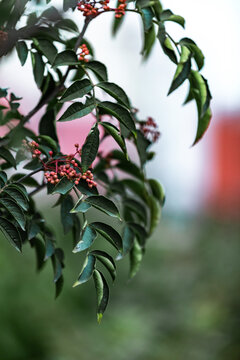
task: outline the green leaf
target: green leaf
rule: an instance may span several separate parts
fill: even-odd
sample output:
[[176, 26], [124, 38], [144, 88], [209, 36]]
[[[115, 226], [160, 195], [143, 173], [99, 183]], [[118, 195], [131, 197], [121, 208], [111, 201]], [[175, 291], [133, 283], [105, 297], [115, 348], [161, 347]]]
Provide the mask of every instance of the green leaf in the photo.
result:
[[139, 224], [131, 222], [128, 222], [128, 226], [133, 230], [138, 239], [140, 245], [143, 247], [145, 246], [146, 240], [148, 236], [148, 235], [144, 227]]
[[79, 65], [79, 62], [76, 53], [72, 50], [66, 50], [62, 52], [58, 54], [57, 54], [53, 62], [52, 66], [55, 67], [70, 65]]
[[119, 233], [109, 225], [105, 224], [101, 222], [94, 222], [89, 225], [90, 226], [94, 229], [108, 241], [117, 249], [120, 251], [122, 250], [122, 239]]
[[83, 251], [87, 249], [92, 245], [95, 240], [97, 236], [97, 234], [95, 230], [89, 226], [87, 226], [84, 230], [81, 239], [77, 244], [73, 250], [73, 253], [75, 253]]
[[150, 186], [153, 196], [158, 200], [161, 206], [163, 206], [165, 202], [165, 192], [162, 186], [157, 180], [153, 179], [149, 179], [148, 182]]
[[144, 200], [145, 201], [147, 200], [148, 194], [143, 182], [138, 181], [131, 179], [124, 179], [123, 181], [122, 179], [122, 184], [128, 188], [134, 193]]
[[119, 211], [114, 203], [109, 199], [101, 195], [97, 195], [99, 196], [89, 196], [89, 197], [85, 199], [85, 202], [98, 209], [99, 210], [103, 211], [105, 213], [110, 216], [115, 217], [121, 220], [121, 218], [119, 212]]
[[53, 44], [53, 43], [48, 40], [44, 39], [35, 39], [35, 42], [34, 42], [37, 47], [49, 61], [52, 65], [56, 57], [57, 53], [57, 49]]
[[71, 210], [73, 206], [73, 200], [71, 196], [69, 195], [65, 197], [64, 198], [61, 204], [61, 222], [63, 226], [64, 232], [64, 234], [67, 234], [72, 228], [74, 223], [73, 220], [73, 214], [70, 213]]
[[182, 38], [179, 42], [179, 44], [184, 46], [188, 47], [191, 52], [192, 53], [198, 67], [198, 70], [201, 70], [204, 64], [204, 56], [202, 52], [199, 47], [198, 47], [194, 41], [188, 38]]
[[69, 88], [68, 87], [62, 96], [59, 101], [62, 102], [73, 100], [77, 98], [80, 98], [87, 94], [93, 89], [92, 85], [88, 79], [85, 79], [81, 80], [75, 81]]
[[129, 111], [125, 108], [119, 104], [114, 103], [107, 101], [106, 101], [99, 103], [98, 106], [100, 109], [102, 114], [108, 114], [113, 116], [118, 119], [121, 123], [131, 131], [133, 132], [136, 130], [134, 121]]
[[198, 125], [196, 137], [193, 144], [194, 145], [202, 138], [209, 126], [212, 115], [211, 109], [209, 108], [208, 108], [204, 115], [200, 117], [198, 121]]
[[123, 231], [123, 235], [122, 239], [123, 243], [123, 250], [122, 255], [118, 256], [117, 259], [118, 260], [122, 258], [124, 256], [132, 249], [134, 242], [135, 234], [133, 230], [126, 224]]
[[69, 106], [68, 108], [60, 118], [58, 121], [62, 122], [65, 121], [69, 121], [81, 118], [82, 117], [87, 115], [92, 112], [95, 107], [95, 104], [93, 99], [91, 98], [87, 100], [85, 104], [79, 103], [81, 102], [76, 102]]
[[31, 53], [32, 57], [33, 71], [35, 81], [39, 89], [40, 87], [41, 89], [42, 81], [43, 83], [45, 65], [42, 59], [42, 56], [37, 52], [33, 52], [35, 53]]
[[101, 120], [100, 125], [103, 126], [107, 133], [112, 136], [114, 140], [115, 140], [122, 150], [126, 156], [127, 158], [127, 152], [126, 145], [124, 139], [124, 137], [120, 135], [119, 130], [113, 124], [106, 122], [102, 122]]
[[79, 30], [77, 26], [74, 21], [73, 21], [70, 19], [63, 19], [59, 21], [56, 24], [57, 27], [67, 31], [72, 32], [78, 33], [79, 31]]
[[93, 273], [93, 276], [96, 290], [97, 298], [97, 317], [98, 323], [100, 323], [104, 312], [107, 306], [109, 298], [109, 289], [106, 281], [102, 273], [95, 269]]
[[52, 194], [58, 193], [64, 195], [68, 193], [73, 187], [75, 182], [69, 181], [65, 175], [53, 189]]
[[17, 53], [22, 66], [24, 65], [27, 59], [28, 53], [28, 49], [26, 43], [23, 41], [19, 41], [18, 43], [17, 41], [16, 47]]
[[75, 8], [77, 6], [78, 0], [64, 0], [63, 3], [63, 11], [66, 11], [70, 9], [71, 8]]
[[114, 83], [108, 82], [101, 82], [97, 84], [96, 85], [96, 86], [102, 89], [107, 93], [114, 98], [120, 103], [125, 106], [129, 108], [131, 107], [130, 104], [129, 100], [126, 94], [122, 88]]
[[149, 234], [151, 235], [155, 229], [159, 224], [160, 219], [161, 215], [161, 208], [159, 203], [156, 199], [155, 197], [151, 196], [149, 197], [150, 217], [150, 229]]
[[0, 171], [0, 178], [3, 183], [3, 185], [5, 185], [7, 181], [7, 175], [4, 171]]
[[89, 188], [89, 187], [86, 181], [81, 179], [82, 180], [80, 180], [78, 185], [76, 185], [77, 188], [82, 194], [87, 195], [97, 195], [98, 193], [98, 191], [96, 187]]
[[91, 205], [87, 203], [80, 198], [74, 206], [71, 211], [71, 213], [77, 213], [79, 212], [84, 213], [88, 211], [91, 207]]
[[1, 147], [0, 148], [0, 158], [4, 159], [5, 160], [12, 166], [16, 169], [16, 163], [14, 158], [11, 153], [7, 148]]
[[114, 281], [116, 277], [116, 266], [112, 257], [105, 252], [103, 251], [97, 250], [93, 250], [95, 251], [91, 251], [90, 254], [94, 255], [106, 268], [109, 272], [112, 279]]
[[121, 161], [115, 165], [115, 167], [137, 178], [137, 179], [144, 180], [144, 175], [140, 168], [135, 164], [130, 161], [124, 160], [125, 161]]
[[147, 32], [150, 30], [153, 25], [152, 19], [153, 21], [154, 14], [151, 8], [152, 7], [145, 7], [141, 9], [143, 23], [144, 27], [144, 31]]
[[145, 61], [148, 58], [153, 48], [153, 46], [155, 42], [156, 37], [155, 30], [154, 26], [153, 26], [148, 30], [150, 31], [144, 32], [144, 41], [143, 48], [141, 52], [141, 53], [144, 57]]
[[140, 267], [141, 262], [143, 257], [143, 251], [141, 247], [138, 243], [137, 240], [134, 240], [134, 243], [132, 248], [130, 252], [130, 272], [129, 277], [132, 278], [135, 276], [138, 271]]
[[50, 109], [52, 110], [49, 110], [44, 114], [39, 123], [39, 134], [42, 135], [46, 135], [50, 137], [57, 142], [58, 142], [58, 139], [56, 131], [56, 115], [54, 109]]
[[18, 224], [22, 229], [23, 230], [25, 230], [26, 222], [26, 220], [23, 212], [22, 209], [14, 200], [6, 198], [0, 198], [0, 205], [1, 205], [11, 214]]
[[171, 10], [167, 9], [162, 12], [160, 16], [160, 20], [164, 22], [165, 21], [170, 21], [175, 22], [182, 26], [184, 29], [185, 25], [185, 19], [181, 16], [173, 14]]
[[143, 222], [146, 223], [147, 219], [147, 214], [146, 207], [139, 202], [134, 199], [125, 199], [124, 202], [124, 206], [128, 207], [129, 208], [136, 213]]
[[107, 81], [108, 79], [107, 70], [105, 65], [100, 62], [96, 61], [91, 61], [83, 65], [85, 66], [85, 67], [93, 71], [93, 72], [97, 77], [100, 81]]
[[164, 53], [169, 57], [171, 61], [172, 61], [176, 64], [178, 63], [177, 60], [177, 58], [174, 50], [170, 39], [169, 38], [166, 34], [165, 27], [163, 23], [159, 23], [159, 26], [158, 35], [157, 35]]
[[56, 287], [55, 295], [55, 299], [59, 296], [62, 291], [64, 283], [64, 279], [62, 274], [55, 283], [55, 289]]
[[22, 241], [19, 233], [16, 227], [9, 221], [2, 217], [0, 217], [0, 229], [8, 241], [20, 252], [21, 252], [22, 246]]
[[46, 236], [45, 237], [45, 255], [44, 259], [45, 261], [53, 255], [55, 251], [55, 249], [53, 241], [50, 237]]
[[151, 144], [151, 143], [144, 135], [140, 130], [137, 130], [137, 136], [135, 140], [140, 160], [141, 165], [142, 169], [144, 165], [148, 159], [147, 149]]
[[95, 159], [97, 155], [99, 144], [99, 131], [97, 126], [95, 125], [91, 130], [88, 135], [82, 148], [81, 161], [82, 171], [84, 172], [88, 169]]
[[11, 185], [4, 189], [3, 194], [5, 194], [5, 193], [10, 196], [13, 200], [17, 202], [18, 206], [19, 204], [23, 210], [26, 211], [28, 210], [28, 202], [26, 198], [23, 194], [18, 187], [12, 186]]
[[78, 280], [74, 283], [73, 287], [75, 287], [86, 282], [92, 277], [95, 267], [96, 260], [95, 256], [91, 255], [88, 255], [85, 260], [83, 267], [79, 275]]
[[[26, 186], [33, 187], [38, 187], [39, 185], [39, 183], [32, 177], [28, 177], [30, 178], [27, 178], [23, 180], [21, 180], [21, 183]], [[25, 174], [23, 173], [17, 173], [13, 175], [12, 175], [10, 179], [11, 182], [16, 182], [23, 177], [27, 175], [25, 172]]]
[[35, 250], [37, 262], [37, 270], [41, 270], [44, 265], [44, 261], [45, 247], [43, 243], [38, 237], [34, 238], [30, 241], [31, 245]]
[[188, 77], [190, 73], [191, 69], [191, 53], [189, 49], [185, 46], [181, 46], [181, 55], [180, 60], [175, 73], [174, 78], [170, 87], [169, 92], [168, 90], [168, 95], [170, 94], [180, 86]]

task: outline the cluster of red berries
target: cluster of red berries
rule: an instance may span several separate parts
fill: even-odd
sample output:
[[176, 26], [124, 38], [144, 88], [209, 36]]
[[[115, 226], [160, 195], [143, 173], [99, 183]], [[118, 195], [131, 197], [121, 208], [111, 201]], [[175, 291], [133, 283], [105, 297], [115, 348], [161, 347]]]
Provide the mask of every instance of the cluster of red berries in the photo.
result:
[[23, 140], [23, 144], [32, 154], [32, 158], [38, 158], [41, 163], [42, 163], [44, 171], [44, 176], [47, 181], [48, 182], [53, 185], [57, 185], [62, 177], [66, 176], [69, 181], [74, 181], [75, 185], [78, 185], [80, 180], [85, 180], [90, 188], [98, 185], [94, 180], [94, 177], [91, 171], [92, 170], [88, 170], [82, 174], [81, 168], [78, 163], [74, 156], [78, 155], [81, 156], [81, 149], [79, 148], [79, 144], [75, 144], [76, 149], [75, 154], [64, 155], [55, 159], [53, 157], [53, 151], [49, 151], [50, 159], [46, 162], [40, 158], [41, 152], [38, 148], [39, 144], [34, 141], [30, 142]]
[[126, 0], [119, 0], [120, 4], [119, 5], [115, 10], [115, 18], [121, 18], [124, 14], [125, 16], [125, 11], [127, 4], [126, 5]]
[[39, 148], [39, 144], [38, 143], [34, 141], [28, 142], [25, 140], [23, 140], [23, 145], [32, 153], [32, 157], [33, 159], [36, 158], [40, 158], [40, 155], [43, 153], [37, 148]]
[[101, 13], [107, 11], [115, 11], [115, 16], [116, 18], [120, 18], [125, 14], [126, 2], [128, 0], [119, 0], [120, 4], [117, 8], [110, 8], [108, 4], [109, 4], [110, 0], [103, 0], [99, 1], [93, 0], [82, 0], [78, 2], [78, 7], [77, 5], [78, 10], [82, 12], [84, 16], [89, 17], [87, 16], [95, 17]]
[[110, 0], [98, 1], [92, 0], [94, 1], [88, 0], [80, 0], [78, 4], [78, 10], [82, 12], [83, 14], [83, 16], [90, 16], [94, 17], [101, 13], [101, 12], [110, 10], [108, 4]]
[[87, 62], [90, 60], [85, 58], [87, 57], [85, 56], [89, 55], [89, 51], [86, 45], [87, 44], [82, 44], [79, 48], [81, 51], [78, 58], [81, 61]]
[[157, 129], [157, 125], [153, 118], [148, 116], [147, 121], [145, 121], [140, 123], [140, 129], [148, 140], [152, 142], [152, 143], [157, 141], [158, 140], [160, 136], [160, 132]]

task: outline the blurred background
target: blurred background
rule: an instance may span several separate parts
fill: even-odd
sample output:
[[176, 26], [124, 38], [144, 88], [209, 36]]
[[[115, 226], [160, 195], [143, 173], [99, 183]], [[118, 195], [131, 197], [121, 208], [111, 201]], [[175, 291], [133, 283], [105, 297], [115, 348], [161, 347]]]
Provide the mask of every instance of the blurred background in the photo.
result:
[[[163, 210], [161, 223], [149, 242], [140, 272], [131, 282], [127, 282], [128, 268], [128, 258], [118, 263], [119, 275], [111, 291], [110, 304], [101, 325], [97, 325], [95, 318], [95, 295], [92, 282], [72, 290], [72, 284], [81, 269], [81, 258], [71, 254], [71, 239], [62, 235], [58, 211], [51, 209], [49, 202], [39, 196], [40, 207], [46, 219], [57, 232], [60, 243], [67, 253], [64, 292], [55, 302], [51, 268], [48, 264], [38, 275], [32, 249], [25, 247], [24, 254], [20, 255], [2, 238], [0, 257], [0, 360], [91, 360], [97, 358], [124, 360], [186, 360], [240, 360], [240, 264], [239, 260], [240, 244], [239, 238], [240, 230], [239, 216], [240, 212], [240, 79], [238, 67], [240, 52], [239, 42], [240, 28], [240, 3], [236, 0], [218, 0], [195, 2], [188, 0], [164, 0], [163, 6], [186, 18], [186, 30], [182, 30], [177, 24], [167, 24], [167, 31], [177, 40], [183, 37], [191, 37], [207, 56], [202, 74], [208, 79], [213, 98], [212, 104], [213, 118], [208, 131], [202, 141], [196, 147], [191, 147], [197, 129], [197, 113], [193, 103], [182, 107], [187, 91], [187, 85], [166, 97], [175, 68], [161, 51], [157, 43], [147, 63], [141, 61], [141, 25], [136, 14], [127, 14], [122, 28], [116, 38], [111, 37], [112, 14], [106, 14], [92, 22], [86, 37], [94, 45], [96, 59], [105, 63], [108, 67], [109, 79], [123, 87], [144, 119], [151, 115], [157, 122], [162, 135], [158, 143], [151, 149], [158, 153], [147, 169], [149, 176], [160, 180], [166, 191], [166, 204]], [[26, 114], [37, 101], [39, 93], [33, 82], [30, 60], [22, 69], [15, 53], [2, 61], [0, 69], [1, 87], [9, 87], [18, 96], [23, 96], [22, 111]], [[78, 130], [82, 127], [74, 122], [58, 125], [58, 131], [64, 151], [72, 151], [72, 144], [78, 140]], [[79, 12], [72, 15], [81, 29], [82, 21]], [[58, 0], [50, 2], [57, 6]], [[38, 113], [35, 122], [42, 116]]]

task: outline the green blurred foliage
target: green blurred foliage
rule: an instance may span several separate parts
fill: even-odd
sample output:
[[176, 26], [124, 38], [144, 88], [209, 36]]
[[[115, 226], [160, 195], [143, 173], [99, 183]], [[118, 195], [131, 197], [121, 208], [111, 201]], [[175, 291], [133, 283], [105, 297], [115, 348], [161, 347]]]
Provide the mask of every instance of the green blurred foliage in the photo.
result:
[[238, 360], [240, 356], [240, 323], [239, 281], [240, 269], [239, 254], [240, 250], [239, 233], [239, 226], [235, 224], [219, 222], [201, 218], [178, 220], [170, 218], [165, 218], [151, 240], [142, 264], [142, 269], [131, 283], [127, 281], [126, 265], [127, 259], [118, 262], [118, 277], [111, 291], [111, 303], [101, 325], [97, 324], [92, 310], [95, 306], [93, 282], [71, 289], [72, 280], [77, 277], [84, 257], [71, 255], [71, 239], [62, 235], [61, 225], [54, 222], [55, 210], [47, 214], [48, 220], [58, 231], [61, 238], [61, 244], [67, 251], [65, 278], [65, 290], [58, 299], [54, 301], [54, 287], [50, 262], [38, 275], [34, 270], [36, 265], [32, 250], [29, 245], [24, 246], [23, 255], [19, 254], [1, 237], [0, 268], [0, 334], [0, 359], [9, 360], [91, 360], [97, 358], [107, 360], [183, 360], [187, 359], [200, 360]]

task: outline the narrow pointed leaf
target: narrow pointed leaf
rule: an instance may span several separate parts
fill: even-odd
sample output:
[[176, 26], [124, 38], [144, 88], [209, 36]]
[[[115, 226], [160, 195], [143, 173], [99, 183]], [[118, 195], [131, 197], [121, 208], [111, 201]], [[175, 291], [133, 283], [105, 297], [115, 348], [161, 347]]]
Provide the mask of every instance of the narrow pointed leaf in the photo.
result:
[[99, 131], [97, 126], [94, 126], [88, 135], [82, 148], [81, 163], [83, 173], [84, 172], [88, 169], [95, 159], [97, 155], [99, 144]]
[[63, 226], [64, 232], [64, 234], [67, 234], [72, 228], [74, 223], [73, 218], [75, 216], [71, 213], [70, 212], [73, 206], [73, 200], [71, 196], [70, 195], [66, 195], [68, 196], [65, 196], [61, 204], [61, 222]]
[[170, 39], [169, 38], [166, 34], [165, 27], [163, 23], [160, 23], [159, 26], [158, 34], [158, 38], [159, 40], [163, 51], [170, 59], [172, 61], [176, 64], [177, 64], [177, 58], [174, 50]]
[[57, 54], [53, 62], [53, 67], [56, 67], [70, 65], [78, 65], [79, 63], [76, 53], [72, 50], [66, 50], [62, 52], [58, 54]]
[[150, 186], [153, 196], [158, 200], [161, 206], [163, 206], [165, 201], [165, 192], [162, 185], [156, 180], [154, 179], [149, 179], [148, 182]]
[[118, 208], [116, 206], [111, 200], [101, 195], [97, 195], [99, 196], [89, 196], [89, 197], [85, 199], [85, 202], [98, 209], [102, 211], [108, 215], [116, 218], [121, 219]]
[[130, 252], [130, 272], [129, 277], [132, 278], [136, 275], [140, 267], [143, 256], [143, 251], [141, 247], [138, 243], [136, 239]]
[[37, 40], [36, 41], [36, 45], [40, 50], [46, 57], [49, 61], [52, 64], [57, 54], [57, 49], [53, 44], [53, 43], [48, 40], [44, 39], [39, 39]]
[[98, 106], [103, 114], [108, 114], [113, 116], [119, 120], [123, 125], [131, 131], [135, 131], [135, 124], [131, 115], [128, 110], [119, 104], [114, 103], [107, 101], [106, 101], [99, 103]]
[[4, 193], [2, 194], [6, 194], [10, 196], [10, 198], [11, 198], [19, 204], [23, 210], [27, 211], [29, 206], [28, 207], [28, 202], [25, 197], [21, 191], [15, 187], [11, 186], [8, 186], [8, 187], [4, 189]]
[[69, 106], [68, 108], [60, 118], [58, 121], [62, 122], [67, 121], [75, 120], [87, 115], [92, 112], [95, 107], [95, 104], [92, 98], [88, 102], [87, 100], [85, 104], [78, 102], [76, 102]]
[[92, 85], [88, 79], [85, 79], [81, 80], [75, 81], [69, 88], [68, 87], [62, 96], [59, 101], [62, 102], [73, 100], [77, 98], [80, 98], [87, 94], [93, 89]]
[[107, 93], [118, 101], [118, 102], [127, 107], [130, 108], [130, 103], [128, 98], [126, 94], [122, 88], [116, 84], [115, 83], [107, 82], [101, 82], [96, 85], [96, 86], [102, 89]]
[[129, 208], [135, 212], [140, 218], [145, 224], [147, 220], [147, 214], [146, 207], [139, 202], [134, 199], [125, 199], [124, 202], [124, 206], [128, 207]]
[[52, 194], [58, 193], [64, 195], [68, 193], [73, 187], [75, 182], [68, 180], [66, 176], [65, 175], [53, 189]]
[[0, 198], [0, 206], [2, 205], [14, 218], [18, 224], [22, 229], [23, 230], [25, 230], [26, 220], [23, 212], [22, 209], [14, 200], [6, 198]]
[[37, 52], [36, 52], [32, 54], [34, 60], [33, 61], [33, 72], [35, 81], [39, 89], [40, 87], [41, 89], [42, 81], [43, 83], [44, 71], [45, 65], [42, 59], [42, 56]]
[[14, 158], [9, 150], [3, 147], [0, 147], [0, 158], [4, 159], [5, 160], [10, 164], [16, 169], [16, 162]]
[[104, 312], [107, 306], [109, 298], [109, 289], [106, 281], [102, 273], [99, 271], [95, 269], [93, 273], [93, 277], [95, 285], [97, 297], [97, 319], [100, 324]]
[[84, 229], [83, 234], [81, 240], [79, 241], [73, 250], [73, 253], [75, 253], [83, 251], [87, 249], [92, 245], [95, 240], [97, 236], [97, 234], [95, 230], [89, 226], [88, 226]]
[[109, 225], [105, 224], [101, 222], [94, 222], [89, 225], [90, 226], [94, 229], [100, 234], [108, 241], [117, 249], [120, 251], [122, 250], [122, 239], [119, 233]]
[[108, 79], [107, 70], [105, 66], [105, 65], [100, 62], [96, 61], [91, 61], [85, 64], [86, 69], [87, 68], [93, 71], [93, 72], [97, 77], [100, 81], [107, 81]]
[[192, 39], [186, 38], [182, 38], [179, 42], [180, 45], [183, 45], [189, 48], [189, 49], [192, 53], [198, 67], [198, 70], [201, 70], [204, 64], [204, 56], [201, 50]]
[[178, 88], [188, 77], [190, 73], [191, 69], [191, 53], [189, 49], [185, 46], [181, 46], [181, 55], [180, 60], [175, 73], [172, 83], [168, 92], [168, 95]]
[[22, 241], [19, 233], [16, 227], [9, 221], [2, 217], [0, 217], [0, 229], [3, 234], [10, 243], [20, 252], [21, 252], [22, 246]]
[[135, 234], [138, 239], [139, 244], [143, 247], [144, 247], [147, 239], [148, 235], [144, 227], [137, 223], [129, 222], [128, 221], [128, 226], [133, 230]]
[[126, 146], [124, 139], [124, 137], [120, 135], [119, 131], [113, 124], [106, 122], [100, 122], [100, 125], [103, 126], [107, 133], [111, 135], [120, 147], [124, 153], [125, 154], [127, 155], [127, 151]]
[[81, 199], [79, 199], [77, 203], [74, 206], [70, 212], [72, 213], [76, 213], [80, 212], [83, 213], [87, 212], [91, 207], [91, 204], [89, 204]]
[[127, 254], [132, 248], [134, 243], [135, 235], [134, 231], [126, 224], [123, 231], [122, 242], [123, 240], [123, 250], [122, 254], [121, 254], [117, 256], [117, 260], [119, 260]]
[[116, 277], [116, 266], [113, 259], [110, 255], [103, 251], [98, 250], [94, 250], [93, 252], [92, 250], [90, 254], [94, 255], [106, 268], [109, 272], [112, 279], [114, 281]]
[[161, 21], [170, 21], [175, 22], [182, 26], [184, 29], [185, 25], [185, 20], [182, 16], [173, 14], [171, 10], [167, 9], [168, 10], [165, 10], [161, 13], [160, 18]]
[[161, 216], [161, 208], [159, 203], [156, 199], [155, 197], [151, 196], [149, 198], [150, 216], [150, 225], [149, 234], [151, 235], [155, 229], [159, 224]]
[[96, 260], [95, 256], [91, 255], [88, 255], [85, 260], [83, 267], [79, 275], [78, 280], [74, 283], [73, 287], [75, 287], [86, 282], [92, 277], [95, 267]]
[[17, 41], [16, 47], [17, 53], [22, 66], [24, 65], [27, 59], [28, 53], [28, 49], [26, 43], [23, 41], [19, 41], [18, 43]]

